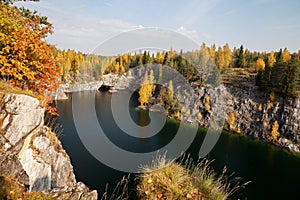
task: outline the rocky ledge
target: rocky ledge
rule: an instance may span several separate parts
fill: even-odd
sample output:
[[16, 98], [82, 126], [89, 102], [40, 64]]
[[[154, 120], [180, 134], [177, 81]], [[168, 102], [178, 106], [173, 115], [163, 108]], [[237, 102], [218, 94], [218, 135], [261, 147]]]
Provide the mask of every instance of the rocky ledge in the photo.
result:
[[65, 83], [67, 84], [61, 84], [59, 88], [57, 90], [53, 91], [49, 94], [52, 98], [54, 100], [59, 100], [68, 99], [67, 95], [64, 93], [76, 92], [81, 91], [92, 90], [96, 90], [100, 88], [102, 86], [103, 82], [104, 81], [92, 81], [94, 82], [84, 83], [79, 83], [71, 84]]
[[1, 97], [0, 106], [0, 175], [8, 175], [22, 184], [30, 191], [41, 191], [47, 195], [52, 196], [56, 199], [62, 199], [83, 200], [88, 199], [90, 200], [97, 199], [97, 193], [95, 190], [91, 191], [82, 183], [76, 181], [72, 166], [69, 157], [63, 148], [55, 133], [52, 132], [48, 127], [44, 125], [44, 109], [40, 107], [40, 103], [37, 99], [24, 95], [10, 94], [6, 94]]
[[82, 91], [93, 90], [98, 90], [103, 84], [103, 86], [114, 87], [115, 91], [120, 90], [126, 89], [129, 86], [130, 82], [133, 78], [130, 73], [122, 75], [114, 74], [109, 74], [103, 75], [99, 81], [94, 81], [87, 83], [79, 83], [71, 84], [67, 83], [65, 84], [61, 84], [60, 86], [57, 90], [53, 91], [49, 94], [52, 98], [54, 100], [61, 100], [68, 99], [66, 93]]

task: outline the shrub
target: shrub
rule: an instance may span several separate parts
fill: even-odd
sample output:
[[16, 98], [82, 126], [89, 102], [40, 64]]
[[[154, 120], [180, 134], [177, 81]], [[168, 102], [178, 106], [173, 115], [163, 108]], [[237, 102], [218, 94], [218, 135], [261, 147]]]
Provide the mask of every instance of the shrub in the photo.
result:
[[203, 160], [197, 165], [192, 164], [191, 158], [186, 160], [183, 165], [182, 165], [172, 161], [167, 161], [164, 156], [154, 160], [151, 166], [142, 166], [142, 173], [138, 177], [139, 182], [137, 188], [137, 192], [140, 199], [195, 199], [224, 200], [228, 198], [229, 196], [240, 188], [248, 184], [247, 182], [241, 185], [236, 184], [231, 190], [230, 188], [230, 184], [225, 177], [226, 167], [221, 176], [217, 177], [216, 173], [209, 167], [210, 162], [207, 160]]

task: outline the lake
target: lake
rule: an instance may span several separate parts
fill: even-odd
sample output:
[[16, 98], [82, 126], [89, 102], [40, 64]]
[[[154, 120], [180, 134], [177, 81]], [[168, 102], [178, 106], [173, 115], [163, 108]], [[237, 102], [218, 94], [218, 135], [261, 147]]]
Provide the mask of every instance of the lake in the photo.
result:
[[[208, 154], [207, 158], [215, 160], [211, 166], [216, 172], [221, 173], [225, 165], [229, 176], [233, 171], [237, 177], [242, 177], [244, 181], [252, 181], [246, 188], [239, 191], [232, 196], [233, 199], [299, 199], [298, 195], [300, 178], [300, 156], [262, 142], [253, 140], [246, 137], [229, 133], [223, 133], [212, 151]], [[63, 126], [63, 130], [59, 138], [70, 157], [73, 165], [75, 174], [78, 181], [83, 181], [86, 185], [92, 189], [97, 189], [100, 198], [103, 193], [107, 184], [110, 192], [120, 179], [127, 174], [108, 167], [97, 160], [89, 153], [82, 143], [76, 130], [73, 119], [71, 94], [69, 100], [56, 101], [57, 111], [60, 116], [56, 121]], [[156, 135], [150, 138], [134, 138], [124, 133], [116, 124], [113, 119], [110, 107], [111, 97], [111, 93], [97, 91], [95, 97], [97, 118], [107, 137], [115, 144], [123, 149], [130, 151], [139, 153], [153, 151], [162, 147], [169, 143], [174, 137], [180, 123], [173, 120], [167, 120], [161, 131]], [[131, 118], [138, 124], [145, 125], [149, 123], [148, 111], [139, 111], [134, 107], [137, 106], [136, 100], [137, 96], [133, 96], [129, 106]], [[196, 159], [202, 142], [205, 135], [205, 129], [198, 128], [197, 136], [187, 151], [192, 158]], [[93, 94], [91, 91], [79, 92], [82, 97], [82, 106], [86, 103], [84, 98]], [[133, 188], [135, 183], [132, 177], [129, 187]], [[84, 110], [80, 110], [83, 116], [90, 115]], [[118, 91], [119, 98], [122, 98], [122, 91]], [[189, 126], [192, 130], [196, 127]]]

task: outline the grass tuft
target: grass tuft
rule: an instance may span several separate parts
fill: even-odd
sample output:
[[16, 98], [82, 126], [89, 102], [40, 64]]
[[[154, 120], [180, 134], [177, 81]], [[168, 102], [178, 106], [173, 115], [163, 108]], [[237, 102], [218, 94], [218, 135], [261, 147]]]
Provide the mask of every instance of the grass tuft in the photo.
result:
[[1, 176], [0, 174], [0, 199], [15, 200], [54, 200], [54, 198], [52, 197], [50, 197], [41, 192], [27, 192], [24, 186], [19, 183], [8, 176]]
[[130, 196], [128, 189], [128, 184], [130, 177], [130, 175], [126, 176], [128, 177], [123, 177], [118, 183], [114, 190], [110, 196], [108, 196], [108, 191], [107, 193], [108, 188], [108, 184], [106, 187], [106, 192], [102, 195], [101, 200], [128, 200]]
[[241, 179], [234, 179], [235, 184], [231, 185], [232, 181], [228, 181], [225, 175], [226, 171], [225, 167], [222, 174], [219, 177], [210, 167], [211, 162], [206, 159], [202, 160], [199, 164], [195, 165], [193, 164], [192, 159], [188, 158], [180, 164], [173, 161], [167, 161], [164, 155], [153, 161], [151, 165], [141, 167], [142, 172], [138, 177], [138, 181], [137, 192], [140, 200], [149, 199], [189, 199], [212, 200], [224, 200], [229, 198], [236, 191], [246, 186], [250, 182], [244, 183], [235, 180], [239, 180]]

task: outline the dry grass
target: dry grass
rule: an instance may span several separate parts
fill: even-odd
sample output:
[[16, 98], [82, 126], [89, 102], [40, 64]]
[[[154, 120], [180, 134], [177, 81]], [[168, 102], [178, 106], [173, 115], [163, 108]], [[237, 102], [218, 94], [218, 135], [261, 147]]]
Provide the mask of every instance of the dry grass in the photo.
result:
[[22, 94], [30, 96], [36, 98], [38, 98], [38, 96], [34, 94], [31, 90], [26, 90], [16, 87], [13, 86], [9, 83], [4, 81], [0, 81], [0, 92], [1, 96], [3, 94], [9, 93], [18, 94]]
[[0, 174], [0, 199], [15, 200], [53, 200], [53, 198], [45, 195], [44, 193], [40, 192], [26, 192], [26, 191], [23, 185], [12, 179], [8, 176], [1, 176]]
[[209, 166], [210, 164], [208, 160], [204, 160], [197, 165], [192, 164], [191, 159], [187, 159], [182, 165], [172, 161], [167, 161], [164, 156], [154, 160], [151, 166], [143, 166], [142, 169], [143, 173], [138, 176], [139, 183], [137, 187], [137, 192], [140, 199], [164, 199], [171, 200], [175, 199], [179, 200], [184, 199], [216, 200], [223, 200], [228, 199], [230, 195], [242, 187], [246, 186], [248, 183], [241, 184], [238, 181], [232, 188], [225, 175], [226, 170], [224, 170], [222, 175], [218, 177], [214, 171]]
[[107, 185], [106, 187], [106, 192], [102, 195], [101, 200], [128, 200], [130, 195], [129, 194], [128, 188], [128, 184], [130, 176], [129, 174], [127, 177], [123, 177], [120, 182], [119, 182], [110, 196], [108, 196], [108, 191], [107, 193], [108, 187]]
[[[49, 107], [49, 104], [52, 102], [50, 97], [48, 97], [43, 94], [37, 94], [32, 91], [33, 90], [23, 89], [18, 87], [14, 87], [13, 85], [8, 82], [6, 82], [2, 80], [0, 80], [0, 96], [4, 96], [3, 95], [8, 93], [13, 94], [22, 94], [30, 96], [39, 100], [40, 104], [40, 106], [47, 109], [51, 111], [51, 107]], [[54, 109], [53, 114], [56, 114]]]

